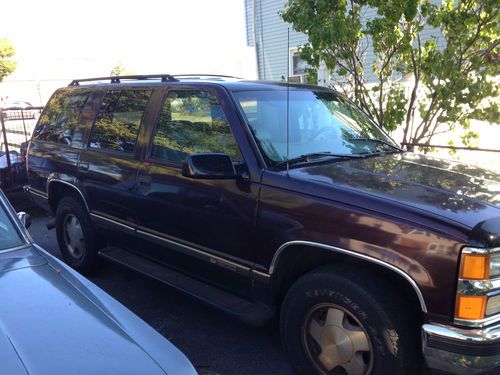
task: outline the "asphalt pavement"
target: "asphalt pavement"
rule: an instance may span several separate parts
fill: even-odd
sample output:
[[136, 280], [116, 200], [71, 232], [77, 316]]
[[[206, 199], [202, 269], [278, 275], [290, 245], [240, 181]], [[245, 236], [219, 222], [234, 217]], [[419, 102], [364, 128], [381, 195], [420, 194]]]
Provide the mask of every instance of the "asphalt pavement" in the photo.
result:
[[[263, 374], [293, 374], [281, 347], [277, 324], [271, 324], [267, 327], [257, 328], [246, 325], [216, 310], [161, 283], [111, 263], [105, 263], [96, 274], [87, 276], [89, 279], [139, 316], [180, 349], [191, 361], [200, 373], [205, 375], [226, 374], [250, 375]], [[60, 257], [55, 230], [47, 230], [46, 225], [51, 219], [45, 212], [31, 205], [28, 199], [20, 194], [11, 200], [17, 211], [24, 210], [32, 215], [32, 224], [29, 230], [34, 241], [55, 256]]]

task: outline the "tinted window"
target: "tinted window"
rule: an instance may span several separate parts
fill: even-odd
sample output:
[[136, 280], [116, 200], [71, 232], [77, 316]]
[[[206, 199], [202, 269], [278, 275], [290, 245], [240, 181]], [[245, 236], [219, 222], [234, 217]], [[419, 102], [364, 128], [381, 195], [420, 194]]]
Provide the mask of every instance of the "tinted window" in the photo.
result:
[[134, 151], [136, 141], [141, 121], [148, 101], [151, 94], [151, 90], [116, 90], [114, 91], [108, 91], [105, 95], [92, 129], [89, 146], [94, 148], [131, 153]]
[[216, 96], [206, 91], [197, 90], [169, 91], [165, 100], [153, 140], [152, 157], [177, 163], [182, 163], [188, 154], [207, 152], [220, 152], [229, 154], [235, 160], [242, 160], [234, 138], [231, 132], [230, 127]]
[[59, 90], [54, 94], [41, 116], [34, 133], [34, 138], [36, 139], [71, 145], [75, 129], [79, 123], [82, 110], [89, 96], [89, 92], [81, 90], [76, 91], [71, 89]]

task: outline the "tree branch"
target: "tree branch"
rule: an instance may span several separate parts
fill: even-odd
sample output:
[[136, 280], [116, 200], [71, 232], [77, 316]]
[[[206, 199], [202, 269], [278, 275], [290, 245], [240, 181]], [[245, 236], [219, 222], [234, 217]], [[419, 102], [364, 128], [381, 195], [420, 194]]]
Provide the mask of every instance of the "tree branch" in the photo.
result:
[[[403, 142], [407, 143], [408, 132], [410, 132], [410, 137], [412, 137], [412, 131], [410, 131], [410, 124], [412, 119], [414, 115], [415, 108], [414, 106], [416, 101], [417, 95], [420, 79], [420, 70], [417, 64], [415, 57], [415, 53], [412, 47], [411, 49], [411, 54], [412, 68], [414, 79], [414, 83], [408, 107], [406, 118], [406, 122], [404, 132]], [[418, 57], [418, 61], [421, 61], [421, 44], [420, 33], [417, 32]]]

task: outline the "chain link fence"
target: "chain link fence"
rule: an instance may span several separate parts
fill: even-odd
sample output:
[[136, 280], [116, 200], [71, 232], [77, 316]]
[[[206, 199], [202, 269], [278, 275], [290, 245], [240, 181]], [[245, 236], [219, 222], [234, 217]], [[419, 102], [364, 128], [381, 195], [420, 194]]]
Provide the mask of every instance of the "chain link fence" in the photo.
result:
[[0, 109], [0, 188], [7, 192], [18, 190], [26, 183], [26, 154], [27, 146], [34, 128], [43, 108], [44, 107], [28, 107], [24, 108], [18, 108]]

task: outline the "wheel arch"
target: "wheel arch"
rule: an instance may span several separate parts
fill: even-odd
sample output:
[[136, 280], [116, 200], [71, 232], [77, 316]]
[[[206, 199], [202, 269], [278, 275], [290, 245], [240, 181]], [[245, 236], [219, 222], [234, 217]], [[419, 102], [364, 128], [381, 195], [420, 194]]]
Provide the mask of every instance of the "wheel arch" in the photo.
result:
[[58, 203], [62, 197], [68, 195], [72, 195], [78, 199], [83, 205], [86, 211], [89, 212], [89, 208], [87, 204], [86, 200], [82, 192], [73, 184], [62, 180], [56, 179], [52, 179], [48, 181], [48, 185], [47, 189], [49, 205], [51, 209], [54, 213], [56, 212]]
[[275, 254], [269, 268], [274, 296], [279, 300], [282, 300], [290, 286], [304, 274], [326, 264], [337, 263], [344, 263], [346, 267], [353, 266], [358, 267], [375, 277], [383, 278], [396, 283], [391, 284], [402, 291], [424, 314], [428, 312], [424, 297], [416, 282], [407, 273], [393, 265], [372, 257], [345, 249], [329, 245], [306, 241], [291, 241], [282, 245]]

